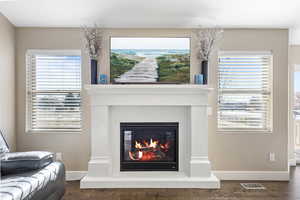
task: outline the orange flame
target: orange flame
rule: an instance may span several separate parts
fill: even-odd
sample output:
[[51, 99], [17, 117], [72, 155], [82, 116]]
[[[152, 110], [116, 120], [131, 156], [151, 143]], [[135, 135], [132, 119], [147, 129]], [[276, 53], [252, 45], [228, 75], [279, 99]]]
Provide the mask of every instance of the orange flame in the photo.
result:
[[136, 149], [151, 148], [157, 148], [157, 146], [159, 142], [160, 141], [156, 140], [150, 139], [150, 145], [147, 141], [143, 141], [143, 143], [141, 143], [137, 141], [135, 141], [135, 147]]
[[141, 149], [142, 148], [142, 144], [136, 141], [135, 142], [135, 148], [137, 149]]
[[154, 160], [158, 158], [156, 157], [160, 155], [156, 154], [160, 151], [161, 152], [167, 152], [170, 147], [170, 146], [169, 142], [168, 142], [164, 144], [159, 144], [159, 140], [155, 140], [151, 138], [150, 140], [150, 144], [148, 141], [145, 141], [141, 142], [135, 141], [135, 147], [136, 151], [133, 152], [129, 151], [129, 156], [131, 160], [138, 160], [145, 161]]

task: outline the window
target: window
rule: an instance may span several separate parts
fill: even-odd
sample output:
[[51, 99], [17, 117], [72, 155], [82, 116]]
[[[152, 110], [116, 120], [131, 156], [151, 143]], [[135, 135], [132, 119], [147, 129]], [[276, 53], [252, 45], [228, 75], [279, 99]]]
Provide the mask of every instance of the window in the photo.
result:
[[272, 56], [270, 52], [223, 52], [219, 54], [218, 71], [218, 129], [221, 131], [272, 131]]
[[27, 128], [26, 126], [27, 131], [43, 131], [68, 132], [81, 131], [81, 60], [80, 51], [61, 51], [29, 50], [26, 55], [27, 71]]
[[296, 65], [294, 75], [294, 110], [293, 108], [294, 112], [294, 115], [296, 120], [300, 120], [300, 65]]

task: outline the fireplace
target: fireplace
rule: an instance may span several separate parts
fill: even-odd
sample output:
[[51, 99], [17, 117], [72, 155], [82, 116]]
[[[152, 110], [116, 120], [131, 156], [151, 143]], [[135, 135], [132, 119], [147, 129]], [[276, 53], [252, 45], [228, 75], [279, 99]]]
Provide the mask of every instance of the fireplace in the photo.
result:
[[[208, 158], [208, 95], [212, 89], [202, 85], [186, 84], [171, 85], [167, 84], [114, 84], [85, 85], [86, 91], [90, 98], [89, 103], [91, 131], [91, 159], [88, 164], [88, 173], [80, 182], [80, 188], [220, 188], [220, 182], [212, 172], [210, 162]], [[147, 123], [149, 122], [172, 122], [170, 123]], [[166, 152], [165, 147], [168, 147]]]
[[120, 170], [123, 171], [178, 171], [178, 123], [163, 123], [120, 123], [120, 134], [121, 138], [120, 143]]

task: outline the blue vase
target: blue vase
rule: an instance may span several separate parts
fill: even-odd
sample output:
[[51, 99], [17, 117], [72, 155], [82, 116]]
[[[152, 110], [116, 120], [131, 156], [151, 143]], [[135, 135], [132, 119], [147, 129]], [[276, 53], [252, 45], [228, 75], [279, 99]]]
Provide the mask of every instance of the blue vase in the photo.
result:
[[196, 74], [194, 78], [194, 83], [197, 84], [203, 84], [203, 74]]
[[105, 74], [100, 74], [99, 79], [99, 84], [107, 84], [108, 83], [107, 79], [107, 75]]

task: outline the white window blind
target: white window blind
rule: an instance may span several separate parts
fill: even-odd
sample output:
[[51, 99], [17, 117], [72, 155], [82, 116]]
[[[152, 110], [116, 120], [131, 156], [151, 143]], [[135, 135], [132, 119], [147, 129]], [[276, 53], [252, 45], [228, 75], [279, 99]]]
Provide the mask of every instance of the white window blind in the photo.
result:
[[218, 73], [218, 130], [235, 130], [237, 131], [242, 130], [272, 131], [272, 56], [270, 52], [223, 52], [219, 54]]
[[27, 61], [27, 131], [34, 131], [80, 131], [81, 129], [81, 60], [80, 51], [50, 51], [38, 50], [40, 51], [29, 50], [26, 55]]

